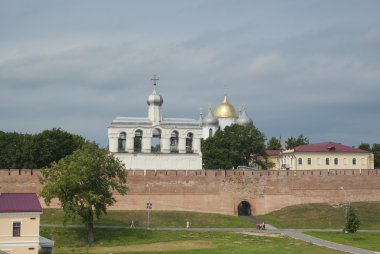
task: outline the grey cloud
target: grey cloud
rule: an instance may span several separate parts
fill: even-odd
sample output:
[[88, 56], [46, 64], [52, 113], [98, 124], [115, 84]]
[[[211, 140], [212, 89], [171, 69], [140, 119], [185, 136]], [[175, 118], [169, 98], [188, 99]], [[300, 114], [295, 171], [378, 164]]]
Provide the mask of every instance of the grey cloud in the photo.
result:
[[[302, 133], [315, 142], [332, 140], [354, 145], [365, 140], [379, 143], [379, 104], [376, 96], [380, 93], [379, 52], [380, 31], [377, 26], [380, 20], [371, 8], [376, 9], [377, 3], [369, 1], [359, 8], [355, 2], [345, 2], [346, 10], [340, 10], [338, 3], [327, 3], [319, 1], [285, 1], [281, 2], [243, 1], [238, 4], [228, 1], [199, 1], [191, 2], [165, 1], [159, 4], [154, 1], [111, 2], [107, 4], [89, 1], [52, 4], [43, 0], [27, 11], [26, 7], [8, 2], [7, 14], [1, 15], [0, 29], [7, 38], [0, 41], [0, 129], [32, 132], [54, 127], [61, 127], [107, 145], [107, 126], [115, 116], [147, 116], [146, 99], [153, 89], [149, 79], [154, 74], [161, 76], [157, 90], [164, 96], [164, 116], [199, 118], [199, 106], [206, 112], [208, 103], [218, 105], [222, 100], [225, 87], [228, 91], [230, 101], [236, 107], [245, 103], [255, 124], [268, 136], [294, 136]], [[365, 16], [357, 11], [368, 11]], [[62, 17], [67, 13], [71, 20]], [[63, 28], [57, 29], [59, 23]]]

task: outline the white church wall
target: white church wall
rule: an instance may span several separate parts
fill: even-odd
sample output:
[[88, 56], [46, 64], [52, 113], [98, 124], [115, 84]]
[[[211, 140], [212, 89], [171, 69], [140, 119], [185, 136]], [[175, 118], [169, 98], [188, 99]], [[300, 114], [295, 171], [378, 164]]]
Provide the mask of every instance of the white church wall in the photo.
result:
[[224, 130], [226, 126], [229, 126], [235, 123], [236, 122], [236, 118], [220, 118], [218, 119], [219, 121], [219, 125], [222, 131], [223, 130]]
[[202, 158], [201, 154], [164, 154], [160, 153], [156, 154], [152, 153], [144, 154], [146, 153], [117, 153], [113, 155], [123, 162], [127, 170], [136, 170], [140, 169], [145, 170], [151, 169], [156, 170], [198, 170], [202, 169]]
[[214, 136], [216, 131], [217, 131], [219, 126], [203, 126], [202, 131], [202, 138], [205, 139], [209, 138], [210, 137], [209, 133], [210, 135], [210, 128], [212, 131], [212, 135], [210, 136]]

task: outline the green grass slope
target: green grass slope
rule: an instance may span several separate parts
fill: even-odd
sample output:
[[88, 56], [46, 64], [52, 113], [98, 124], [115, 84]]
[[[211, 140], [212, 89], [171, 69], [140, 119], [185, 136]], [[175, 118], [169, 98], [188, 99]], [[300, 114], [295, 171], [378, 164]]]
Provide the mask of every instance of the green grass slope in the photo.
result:
[[280, 253], [285, 254], [295, 253], [302, 254], [337, 254], [342, 252], [317, 246], [278, 235], [266, 236], [251, 235], [239, 233], [213, 232], [194, 232], [186, 230], [180, 231], [155, 231], [123, 229], [95, 229], [95, 245], [89, 248], [86, 243], [86, 230], [82, 228], [44, 228], [40, 231], [42, 235], [55, 241], [54, 254], [84, 253], [92, 254], [99, 253], [111, 253], [115, 254], [138, 253], [143, 253], [196, 254], [244, 254], [249, 253], [264, 254], [276, 254]]
[[[189, 212], [179, 211], [150, 211], [150, 227], [181, 227], [185, 228], [187, 219], [189, 220], [191, 227], [198, 228], [251, 228], [256, 226], [245, 218], [241, 217], [208, 213]], [[135, 227], [147, 227], [147, 211], [115, 211], [111, 210], [105, 215], [101, 216], [101, 218], [95, 221], [95, 225], [101, 225], [124, 226], [129, 227], [133, 219]], [[41, 216], [41, 224], [62, 224], [63, 220], [63, 209], [44, 209], [43, 213]], [[82, 224], [80, 218], [73, 222], [68, 220], [68, 224]]]
[[334, 232], [306, 232], [304, 233], [315, 237], [334, 242], [342, 244], [356, 247], [376, 251], [380, 251], [380, 234], [376, 233], [361, 233], [349, 234], [341, 232], [342, 233]]
[[[260, 219], [279, 228], [310, 229], [341, 229], [344, 225], [344, 220], [345, 212], [343, 207], [335, 208], [327, 204], [306, 204], [304, 205], [299, 205], [287, 207], [280, 210], [265, 215], [257, 216]], [[376, 202], [370, 203], [359, 202], [350, 204], [354, 207], [361, 222], [360, 229], [375, 230], [380, 228], [380, 203]]]

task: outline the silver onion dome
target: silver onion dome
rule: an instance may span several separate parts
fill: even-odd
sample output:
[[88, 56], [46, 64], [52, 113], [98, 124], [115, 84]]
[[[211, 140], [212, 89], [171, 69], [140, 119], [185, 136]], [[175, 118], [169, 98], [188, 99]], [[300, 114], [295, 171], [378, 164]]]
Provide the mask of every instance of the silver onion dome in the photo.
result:
[[244, 108], [242, 114], [240, 114], [239, 118], [237, 120], [237, 124], [245, 126], [252, 124], [253, 124], [253, 122], [249, 117], [247, 114], [245, 109]]
[[150, 95], [149, 96], [147, 102], [148, 105], [152, 105], [161, 106], [163, 103], [163, 99], [161, 95], [157, 94], [155, 87], [154, 86], [154, 90], [152, 94]]
[[217, 126], [219, 124], [219, 120], [216, 118], [214, 116], [211, 111], [211, 107], [209, 107], [208, 111], [208, 115], [202, 120], [202, 124], [208, 126]]

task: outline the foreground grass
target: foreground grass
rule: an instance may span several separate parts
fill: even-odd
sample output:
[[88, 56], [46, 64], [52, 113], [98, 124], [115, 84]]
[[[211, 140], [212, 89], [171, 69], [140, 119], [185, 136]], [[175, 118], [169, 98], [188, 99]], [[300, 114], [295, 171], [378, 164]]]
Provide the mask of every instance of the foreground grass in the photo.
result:
[[54, 253], [58, 254], [75, 253], [86, 253], [90, 254], [99, 253], [112, 253], [116, 254], [133, 253], [167, 253], [174, 254], [179, 253], [190, 254], [197, 253], [217, 254], [227, 254], [259, 253], [276, 254], [281, 253], [288, 254], [292, 253], [305, 254], [314, 254], [321, 253], [332, 254], [343, 253], [338, 251], [317, 246], [277, 235], [273, 236], [262, 236], [237, 233], [213, 232], [169, 231], [156, 231], [121, 229], [96, 229], [95, 235], [96, 241], [94, 246], [90, 248], [86, 245], [86, 231], [82, 228], [45, 228], [43, 226], [40, 234], [55, 241], [55, 246]]
[[376, 251], [380, 251], [380, 234], [372, 233], [361, 233], [349, 234], [337, 232], [306, 232], [304, 233], [318, 238], [319, 238], [333, 242], [365, 249]]
[[[268, 214], [257, 217], [263, 220], [267, 223], [274, 225], [279, 228], [310, 229], [339, 229], [343, 228], [344, 222], [344, 215], [345, 213], [343, 207], [335, 208], [327, 204], [307, 204], [303, 205], [291, 206]], [[351, 204], [354, 208], [361, 222], [360, 229], [364, 229], [371, 230], [380, 229], [380, 203], [364, 203], [360, 202]]]
[[[174, 211], [150, 211], [150, 227], [186, 227], [186, 221], [189, 220], [191, 227], [200, 228], [251, 228], [256, 226], [245, 218], [242, 217], [205, 213]], [[114, 211], [110, 210], [107, 214], [103, 216], [94, 223], [97, 225], [112, 225], [129, 227], [133, 219], [135, 227], [147, 227], [147, 211]], [[63, 209], [44, 209], [43, 213], [41, 216], [41, 224], [62, 224], [63, 220]], [[78, 217], [78, 220], [73, 222], [69, 221], [68, 224], [82, 224]]]

